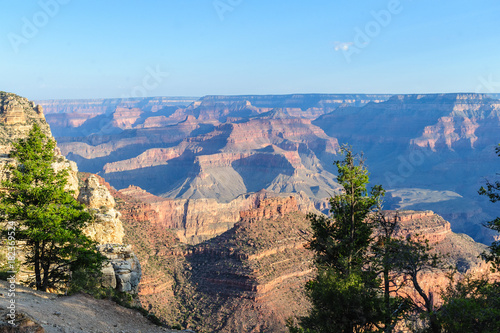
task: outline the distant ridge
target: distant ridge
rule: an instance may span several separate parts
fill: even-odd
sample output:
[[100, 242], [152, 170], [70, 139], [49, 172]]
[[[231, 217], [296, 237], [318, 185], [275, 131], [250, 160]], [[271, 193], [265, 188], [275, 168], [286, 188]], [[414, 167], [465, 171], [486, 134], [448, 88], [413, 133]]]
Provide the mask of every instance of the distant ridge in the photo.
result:
[[62, 113], [85, 113], [90, 112], [98, 114], [110, 113], [114, 111], [117, 106], [131, 108], [137, 107], [145, 111], [155, 111], [164, 107], [185, 107], [195, 102], [207, 104], [214, 103], [232, 103], [244, 101], [250, 102], [253, 106], [261, 108], [296, 108], [304, 110], [311, 108], [322, 108], [326, 107], [335, 108], [341, 106], [351, 106], [360, 107], [372, 102], [382, 102], [403, 96], [407, 98], [417, 98], [437, 96], [452, 98], [460, 95], [475, 96], [483, 96], [483, 98], [500, 99], [500, 94], [476, 93], [467, 92], [463, 93], [435, 93], [413, 94], [324, 94], [320, 93], [263, 95], [207, 95], [202, 97], [188, 96], [168, 96], [124, 98], [84, 99], [60, 99], [38, 100], [34, 102], [40, 105], [45, 109], [45, 114]]
[[371, 102], [381, 102], [389, 99], [393, 94], [313, 94], [295, 94], [273, 95], [208, 95], [201, 98], [200, 101], [205, 102], [213, 101], [214, 102], [232, 102], [246, 100], [256, 107], [264, 107], [275, 108], [279, 107], [286, 108], [299, 108], [303, 110], [314, 107], [334, 106], [335, 105], [339, 106], [343, 104], [351, 106], [361, 106]]
[[200, 98], [198, 97], [193, 97], [177, 96], [175, 97], [148, 97], [126, 98], [92, 99], [61, 99], [39, 100], [35, 101], [36, 104], [41, 105], [44, 109], [46, 114], [71, 113], [77, 112], [82, 113], [90, 112], [92, 113], [99, 114], [112, 113], [118, 106], [130, 108], [136, 107], [146, 111], [155, 111], [162, 108], [172, 106], [176, 106], [180, 107], [189, 105]]

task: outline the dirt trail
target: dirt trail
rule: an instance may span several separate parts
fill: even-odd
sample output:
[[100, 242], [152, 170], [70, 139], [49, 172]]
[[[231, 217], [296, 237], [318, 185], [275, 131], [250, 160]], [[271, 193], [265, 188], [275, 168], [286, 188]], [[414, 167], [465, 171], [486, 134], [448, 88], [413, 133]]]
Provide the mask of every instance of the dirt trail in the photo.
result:
[[[44, 328], [47, 333], [126, 333], [132, 333], [181, 332], [175, 330], [171, 330], [156, 326], [149, 322], [143, 315], [136, 311], [122, 307], [111, 301], [105, 300], [97, 300], [89, 296], [81, 294], [70, 296], [62, 296], [33, 290], [16, 284], [15, 300], [16, 311], [25, 313]], [[0, 281], [0, 310], [2, 314], [6, 313], [10, 300], [7, 281]], [[0, 322], [6, 318], [2, 315]]]

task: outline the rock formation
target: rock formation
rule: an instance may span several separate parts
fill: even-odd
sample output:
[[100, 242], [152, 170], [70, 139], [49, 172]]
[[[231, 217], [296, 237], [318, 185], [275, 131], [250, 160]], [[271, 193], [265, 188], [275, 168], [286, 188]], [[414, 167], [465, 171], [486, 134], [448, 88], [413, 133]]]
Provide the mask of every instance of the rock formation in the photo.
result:
[[140, 263], [134, 252], [132, 250], [130, 245], [112, 244], [107, 243], [98, 247], [99, 251], [107, 257], [109, 261], [103, 269], [103, 285], [116, 289], [122, 292], [127, 292], [137, 294], [142, 273]]
[[120, 220], [121, 213], [115, 210], [115, 201], [107, 188], [100, 183], [103, 179], [91, 174], [84, 182], [84, 184], [81, 188], [78, 200], [84, 204], [94, 212], [94, 222], [85, 229], [85, 233], [100, 244], [112, 243], [110, 244], [122, 244], [124, 234], [122, 224]]
[[[500, 102], [481, 94], [365, 95], [296, 94], [292, 95], [238, 96], [206, 96], [194, 102], [182, 105], [166, 99], [104, 100], [45, 102], [47, 115], [61, 137], [59, 143], [62, 153], [78, 163], [80, 170], [101, 174], [116, 188], [125, 188], [131, 185], [139, 186], [156, 195], [172, 198], [214, 198], [222, 202], [228, 202], [243, 194], [264, 189], [275, 192], [304, 192], [314, 201], [317, 209], [326, 209], [325, 200], [339, 188], [334, 180], [332, 163], [340, 143], [348, 143], [358, 152], [364, 151], [374, 184], [381, 184], [388, 190], [399, 191], [403, 189], [425, 191], [430, 195], [412, 199], [413, 203], [407, 206], [407, 197], [394, 198], [387, 203], [390, 209], [407, 208], [421, 210], [432, 209], [451, 221], [454, 230], [467, 233], [477, 240], [490, 243], [494, 235], [481, 227], [481, 223], [495, 217], [493, 208], [477, 198], [477, 190], [483, 177], [495, 178], [497, 159], [494, 148], [499, 125]], [[454, 192], [455, 196], [443, 196], [436, 201], [437, 192]], [[94, 116], [78, 118], [76, 111]]]
[[20, 97], [12, 93], [0, 92], [0, 121], [3, 125], [0, 129], [0, 154], [5, 157], [10, 151], [12, 142], [26, 136], [34, 123], [37, 123], [41, 128], [43, 132], [51, 137], [50, 128], [45, 119], [42, 107], [31, 102], [25, 98]]
[[[306, 314], [309, 304], [303, 293], [303, 286], [313, 275], [312, 252], [304, 247], [310, 237], [310, 225], [305, 215], [309, 208], [301, 206], [302, 199], [295, 195], [267, 196], [257, 193], [244, 198], [242, 206], [238, 199], [226, 204], [198, 202], [185, 211], [176, 208], [175, 202], [194, 202], [199, 200], [168, 199], [156, 197], [143, 190], [131, 187], [116, 194], [123, 217], [127, 241], [134, 244], [144, 269], [144, 276], [139, 286], [139, 299], [144, 307], [151, 307], [153, 312], [172, 325], [176, 324], [198, 331], [238, 332], [261, 331], [286, 332], [284, 322], [288, 317]], [[462, 272], [475, 268], [481, 263], [477, 256], [486, 248], [466, 236], [453, 233], [447, 221], [430, 211], [401, 211], [398, 215], [400, 237], [419, 234], [429, 240], [435, 251], [449, 254], [445, 264], [455, 265]], [[184, 244], [180, 240], [187, 241], [178, 230], [171, 233], [168, 228], [172, 226], [189, 228], [205, 221], [211, 221], [210, 210], [219, 210], [220, 217], [225, 210], [236, 210], [240, 212], [226, 215], [238, 220], [223, 233], [205, 234], [204, 241], [192, 246]], [[431, 291], [447, 283], [444, 272], [440, 271], [421, 277], [425, 290]], [[393, 217], [395, 212], [387, 212], [387, 218]], [[197, 222], [187, 220], [197, 218]]]
[[[338, 188], [333, 175], [317, 160], [319, 155], [334, 156], [339, 146], [336, 140], [325, 135], [323, 131], [304, 119], [282, 119], [275, 114], [267, 114], [234, 124], [226, 123], [214, 127], [210, 132], [182, 140], [175, 146], [167, 148], [150, 148], [132, 158], [104, 164], [102, 173], [111, 184], [118, 188], [127, 187], [130, 183], [144, 188], [155, 194], [172, 198], [214, 198], [222, 202], [228, 202], [240, 195], [265, 189], [275, 192], [304, 192], [310, 197], [319, 202]], [[155, 174], [162, 174], [161, 178], [151, 176]], [[69, 144], [63, 144], [66, 150]]]
[[[119, 212], [115, 208], [115, 201], [101, 179], [94, 175], [87, 176], [86, 179], [79, 179], [76, 163], [67, 160], [57, 148], [56, 153], [60, 155], [52, 166], [55, 171], [68, 169], [68, 182], [66, 190], [72, 191], [79, 201], [85, 204], [93, 214], [94, 218], [91, 224], [84, 231], [90, 238], [99, 243], [104, 255], [110, 259], [110, 264], [103, 268], [106, 279], [110, 282], [106, 285], [115, 287], [122, 291], [136, 293], [141, 274], [140, 265], [130, 246], [122, 245], [124, 234]], [[0, 116], [2, 123], [0, 137], [1, 164], [5, 165], [16, 162], [8, 157], [12, 142], [26, 136], [34, 123], [38, 124], [49, 138], [53, 138], [48, 125], [45, 120], [41, 106], [36, 106], [26, 99], [13, 94], [0, 92]], [[3, 168], [0, 179], [8, 177]]]
[[[396, 191], [405, 190], [411, 195], [411, 190], [419, 191], [419, 195], [410, 206], [405, 203], [409, 198], [400, 195], [400, 202], [394, 200], [389, 208], [394, 209], [401, 208], [400, 203], [407, 209], [423, 210], [428, 209], [438, 212], [450, 221], [454, 231], [467, 233], [475, 239], [488, 244], [492, 241], [494, 235], [486, 233], [481, 224], [496, 216], [490, 204], [480, 200], [477, 191], [485, 177], [494, 178], [498, 168], [498, 158], [494, 153], [494, 147], [499, 141], [495, 134], [500, 126], [500, 102], [483, 94], [427, 94], [423, 95], [395, 95], [385, 102], [368, 104], [362, 107], [343, 107], [312, 121], [329, 135], [334, 136], [341, 142], [348, 142], [353, 145], [356, 151], [363, 151], [372, 175], [370, 181]], [[436, 197], [438, 192], [455, 192], [455, 197], [444, 196], [440, 199]]]
[[[87, 136], [95, 133], [99, 133], [103, 135], [108, 135], [112, 133], [119, 133], [124, 128], [133, 124], [138, 127], [151, 117], [165, 117], [171, 115], [177, 108], [187, 106], [197, 99], [190, 97], [153, 97], [151, 98], [131, 98], [109, 99], [75, 100], [58, 100], [36, 101], [39, 105], [43, 106], [53, 133], [57, 138], [67, 136]], [[131, 124], [125, 125], [121, 120], [125, 110], [141, 110], [139, 117], [134, 120]], [[116, 117], [112, 114], [118, 110]], [[171, 121], [167, 124], [173, 124]]]
[[[283, 212], [287, 212], [291, 209], [306, 213], [314, 210], [314, 206], [304, 193], [293, 194], [290, 202], [285, 200], [289, 195], [285, 194], [281, 195], [265, 191], [240, 196], [228, 203], [219, 203], [214, 199], [168, 199], [155, 196], [137, 187], [131, 187], [118, 191], [115, 196], [132, 203], [125, 208], [121, 208], [121, 212], [126, 215], [128, 220], [134, 220], [143, 223], [153, 224], [164, 229], [170, 229], [183, 243], [196, 244], [219, 235], [230, 229], [244, 216], [251, 214], [258, 214], [269, 217], [274, 208]], [[272, 203], [279, 204], [279, 199], [289, 203], [293, 208], [280, 204], [279, 208], [273, 207], [266, 210], [270, 198], [276, 198]], [[254, 208], [258, 208], [254, 213], [248, 212]]]

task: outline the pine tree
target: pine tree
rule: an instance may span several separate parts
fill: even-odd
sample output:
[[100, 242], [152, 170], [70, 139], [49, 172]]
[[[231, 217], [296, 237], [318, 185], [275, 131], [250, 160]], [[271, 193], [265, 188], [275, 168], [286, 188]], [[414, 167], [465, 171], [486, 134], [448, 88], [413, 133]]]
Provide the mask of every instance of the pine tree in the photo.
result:
[[66, 191], [68, 171], [64, 170], [56, 172], [51, 165], [56, 161], [55, 148], [55, 141], [44, 134], [35, 123], [27, 138], [15, 142], [9, 157], [16, 159], [16, 165], [8, 165], [9, 178], [1, 183], [5, 191], [1, 194], [0, 211], [5, 221], [17, 221], [16, 240], [26, 242], [26, 264], [34, 268], [34, 285], [36, 289], [45, 291], [49, 288], [56, 288], [68, 280], [69, 272], [79, 269], [84, 269], [99, 273], [103, 258], [95, 248], [96, 244], [87, 237], [82, 231], [91, 219], [91, 215], [85, 210], [84, 206], [77, 202], [70, 191]]
[[381, 186], [375, 186], [368, 193], [369, 174], [364, 165], [363, 159], [353, 154], [350, 148], [344, 147], [340, 150], [345, 159], [336, 162], [338, 173], [337, 182], [343, 187], [342, 192], [330, 199], [331, 217], [309, 214], [313, 231], [313, 238], [309, 246], [315, 253], [315, 261], [318, 272], [316, 277], [306, 285], [306, 289], [313, 305], [310, 315], [301, 319], [301, 327], [314, 332], [360, 332], [375, 327], [376, 323], [383, 321], [381, 306], [383, 302], [379, 293], [380, 280], [376, 271], [372, 269], [370, 254], [370, 245], [373, 241], [373, 233], [375, 225], [369, 216], [378, 205], [384, 191]]
[[[315, 254], [316, 277], [306, 284], [306, 291], [312, 304], [312, 308], [309, 315], [300, 319], [300, 327], [295, 327], [290, 319], [287, 325], [291, 333], [314, 332], [320, 333], [333, 332], [343, 332], [347, 333], [376, 331], [388, 333], [393, 332], [397, 324], [410, 311], [427, 314], [431, 331], [436, 332], [439, 328], [435, 314], [432, 296], [423, 292], [418, 279], [418, 272], [436, 267], [438, 262], [436, 256], [429, 254], [429, 245], [408, 239], [402, 239], [396, 236], [398, 227], [398, 212], [392, 219], [381, 211], [381, 199], [385, 192], [382, 187], [377, 185], [368, 192], [369, 175], [362, 158], [353, 154], [350, 148], [344, 147], [340, 150], [345, 159], [336, 162], [338, 173], [337, 181], [342, 187], [341, 192], [330, 199], [330, 217], [323, 215], [309, 214], [313, 232], [309, 247]], [[398, 295], [400, 288], [408, 286], [407, 281], [414, 288], [422, 299], [426, 306], [420, 307], [411, 298]]]

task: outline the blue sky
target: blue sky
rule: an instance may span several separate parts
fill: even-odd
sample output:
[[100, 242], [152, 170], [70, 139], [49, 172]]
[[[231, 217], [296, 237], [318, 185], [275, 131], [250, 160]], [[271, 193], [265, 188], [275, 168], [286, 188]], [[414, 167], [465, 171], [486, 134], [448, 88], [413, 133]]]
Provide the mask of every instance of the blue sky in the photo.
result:
[[277, 0], [273, 1], [255, 0], [54, 0], [26, 1], [0, 0], [0, 90], [13, 92], [32, 99], [96, 98], [136, 96], [201, 96], [209, 94], [243, 94], [320, 93], [371, 93], [500, 92], [500, 2], [492, 0], [463, 1], [415, 0], [354, 1], [350, 0]]

